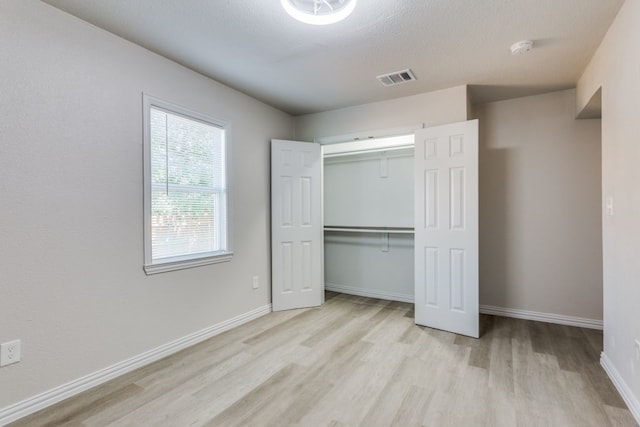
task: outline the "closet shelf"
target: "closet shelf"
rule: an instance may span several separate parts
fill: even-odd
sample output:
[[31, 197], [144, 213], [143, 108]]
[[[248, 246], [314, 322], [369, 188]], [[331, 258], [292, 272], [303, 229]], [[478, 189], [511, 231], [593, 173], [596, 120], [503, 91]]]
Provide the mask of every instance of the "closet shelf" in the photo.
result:
[[324, 226], [324, 231], [345, 232], [351, 232], [374, 233], [390, 233], [401, 234], [414, 234], [414, 228], [408, 227], [369, 227], [347, 226], [330, 226], [326, 225], [328, 226]]

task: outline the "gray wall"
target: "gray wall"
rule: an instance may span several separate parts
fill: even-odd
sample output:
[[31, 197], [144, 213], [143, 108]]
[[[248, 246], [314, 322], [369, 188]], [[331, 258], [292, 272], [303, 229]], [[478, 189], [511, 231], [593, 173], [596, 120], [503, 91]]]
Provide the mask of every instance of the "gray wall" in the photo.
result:
[[423, 123], [427, 126], [432, 126], [466, 120], [467, 116], [467, 86], [460, 86], [452, 88], [390, 100], [360, 105], [318, 113], [295, 117], [295, 138], [304, 141], [311, 141], [315, 138], [350, 134], [361, 132], [390, 129], [415, 125]]
[[600, 120], [575, 120], [575, 91], [570, 90], [475, 106], [480, 125], [480, 300], [482, 305], [565, 315], [597, 320], [602, 319], [602, 255], [600, 193]]
[[634, 341], [640, 343], [640, 266], [638, 253], [640, 241], [640, 64], [640, 0], [626, 0], [603, 41], [579, 81], [577, 89], [578, 111], [581, 111], [598, 89], [602, 87], [602, 183], [603, 201], [612, 198], [614, 203], [614, 216], [603, 216], [604, 280], [604, 317], [605, 331], [604, 354], [610, 372], [616, 371], [618, 384], [624, 388], [629, 399], [633, 399], [636, 418], [640, 423], [640, 357], [634, 349]]
[[[324, 163], [324, 220], [326, 225], [384, 227], [413, 227], [414, 218], [413, 149], [394, 150], [387, 153], [374, 153], [325, 158]], [[387, 169], [381, 174], [381, 162], [384, 157]]]
[[[269, 198], [269, 139], [294, 137], [292, 117], [35, 0], [0, 1], [0, 196], [0, 342], [22, 339], [23, 362], [0, 369], [0, 408], [249, 311], [270, 303]], [[232, 178], [235, 257], [231, 262], [150, 276], [143, 273], [142, 196], [142, 91], [199, 112], [232, 122]], [[252, 275], [259, 275], [261, 288], [252, 291]]]

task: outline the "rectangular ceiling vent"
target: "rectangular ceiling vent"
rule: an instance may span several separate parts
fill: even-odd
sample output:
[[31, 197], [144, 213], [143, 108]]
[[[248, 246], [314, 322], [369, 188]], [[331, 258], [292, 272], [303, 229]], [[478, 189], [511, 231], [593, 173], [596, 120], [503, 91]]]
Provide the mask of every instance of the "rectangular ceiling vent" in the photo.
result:
[[411, 81], [417, 80], [416, 78], [410, 69], [404, 70], [382, 75], [377, 76], [377, 79], [385, 86], [391, 86]]

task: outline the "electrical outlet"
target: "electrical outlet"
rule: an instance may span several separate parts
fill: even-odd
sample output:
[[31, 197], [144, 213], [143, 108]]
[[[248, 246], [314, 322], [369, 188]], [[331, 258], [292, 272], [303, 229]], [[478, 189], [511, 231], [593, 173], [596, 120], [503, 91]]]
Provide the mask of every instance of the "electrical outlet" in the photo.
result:
[[253, 289], [258, 289], [259, 287], [259, 276], [253, 276], [253, 283], [252, 285]]
[[0, 344], [0, 367], [8, 365], [19, 362], [21, 359], [21, 344], [20, 340], [16, 340], [6, 343]]
[[635, 342], [635, 348], [636, 358], [639, 363], [640, 361], [640, 340], [636, 339]]

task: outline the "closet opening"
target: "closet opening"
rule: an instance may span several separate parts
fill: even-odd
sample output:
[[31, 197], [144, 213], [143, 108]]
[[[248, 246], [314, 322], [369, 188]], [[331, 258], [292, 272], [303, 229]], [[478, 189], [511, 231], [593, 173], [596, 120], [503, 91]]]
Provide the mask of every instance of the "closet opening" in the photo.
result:
[[323, 290], [405, 302], [415, 302], [415, 323], [473, 337], [479, 337], [478, 270], [478, 120], [472, 120], [414, 130], [415, 134], [399, 137], [350, 141], [341, 145], [333, 138], [331, 146], [297, 141], [272, 140], [271, 203], [272, 235], [272, 305], [274, 311], [317, 306], [323, 304]]
[[405, 302], [414, 301], [414, 134], [381, 138], [371, 138], [323, 145], [324, 274], [326, 290], [355, 295]]

